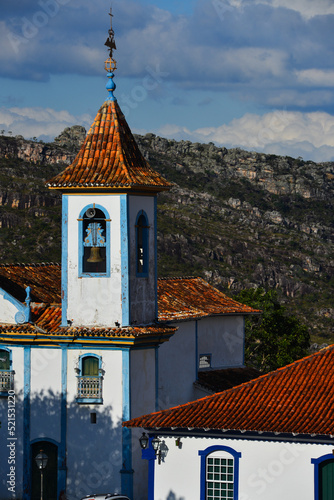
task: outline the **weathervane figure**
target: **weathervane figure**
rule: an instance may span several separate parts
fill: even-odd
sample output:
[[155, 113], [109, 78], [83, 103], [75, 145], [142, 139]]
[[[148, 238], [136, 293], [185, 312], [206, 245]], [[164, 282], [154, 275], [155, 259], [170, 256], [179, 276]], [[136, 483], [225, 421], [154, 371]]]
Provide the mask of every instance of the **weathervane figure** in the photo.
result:
[[116, 86], [113, 80], [114, 74], [113, 72], [116, 68], [116, 62], [113, 58], [113, 50], [116, 50], [116, 46], [114, 38], [114, 32], [112, 26], [112, 19], [113, 15], [112, 12], [112, 8], [110, 8], [110, 28], [108, 31], [109, 35], [104, 45], [107, 46], [109, 51], [109, 58], [105, 62], [105, 69], [107, 72], [107, 76], [109, 80], [106, 86], [108, 91], [109, 95], [108, 99], [113, 101], [117, 100], [113, 94], [114, 89], [115, 90]]
[[109, 36], [106, 41], [105, 44], [105, 46], [109, 47], [109, 55], [112, 60], [113, 57], [113, 50], [116, 50], [116, 46], [114, 38], [114, 32], [112, 26], [112, 19], [113, 15], [112, 12], [112, 8], [110, 8], [110, 14], [109, 12], [110, 18], [110, 29], [108, 30]]

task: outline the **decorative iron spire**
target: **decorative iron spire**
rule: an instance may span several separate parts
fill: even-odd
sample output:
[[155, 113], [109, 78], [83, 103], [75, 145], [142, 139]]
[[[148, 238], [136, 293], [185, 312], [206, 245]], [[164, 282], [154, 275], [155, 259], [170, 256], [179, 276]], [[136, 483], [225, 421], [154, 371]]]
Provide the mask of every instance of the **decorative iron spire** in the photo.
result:
[[109, 80], [106, 85], [106, 89], [107, 89], [109, 93], [108, 100], [115, 101], [117, 100], [113, 94], [113, 92], [116, 88], [116, 85], [113, 80], [114, 75], [113, 71], [117, 68], [116, 66], [116, 62], [113, 58], [113, 50], [116, 50], [116, 46], [114, 36], [114, 31], [112, 27], [112, 19], [113, 15], [110, 7], [110, 28], [108, 31], [109, 35], [104, 45], [107, 46], [109, 51], [109, 58], [105, 62], [105, 69], [107, 72], [107, 76]]

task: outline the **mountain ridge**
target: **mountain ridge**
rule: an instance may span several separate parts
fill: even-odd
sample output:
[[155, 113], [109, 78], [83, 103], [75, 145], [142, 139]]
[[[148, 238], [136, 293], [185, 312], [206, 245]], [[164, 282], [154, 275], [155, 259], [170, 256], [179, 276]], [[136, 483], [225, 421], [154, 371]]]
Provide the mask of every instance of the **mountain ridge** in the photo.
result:
[[[153, 134], [135, 137], [144, 156], [153, 168], [175, 184], [170, 192], [160, 194], [158, 200], [158, 240], [159, 276], [199, 275], [231, 296], [244, 288], [260, 286], [277, 289], [288, 309], [309, 325], [313, 339], [322, 342], [334, 338], [334, 310], [331, 299], [334, 285], [334, 224], [333, 215], [334, 193], [334, 162], [318, 163], [291, 158], [245, 151], [238, 148], [228, 149], [214, 145], [164, 139]], [[67, 129], [52, 143], [46, 144], [17, 137], [0, 136], [0, 225], [2, 229], [0, 237], [0, 253], [2, 261], [60, 260], [60, 195], [45, 189], [44, 182], [72, 162], [84, 137], [84, 132], [76, 127]]]

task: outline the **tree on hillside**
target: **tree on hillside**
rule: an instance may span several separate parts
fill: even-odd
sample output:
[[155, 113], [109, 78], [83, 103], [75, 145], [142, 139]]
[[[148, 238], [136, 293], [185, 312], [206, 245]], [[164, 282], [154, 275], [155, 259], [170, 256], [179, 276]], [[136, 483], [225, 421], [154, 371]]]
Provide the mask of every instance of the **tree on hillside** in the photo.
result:
[[247, 317], [245, 324], [245, 332], [246, 336], [245, 345], [245, 360], [247, 365], [252, 366], [263, 372], [271, 371], [290, 363], [308, 354], [308, 350], [310, 343], [309, 329], [294, 316], [289, 316], [286, 312], [285, 308], [278, 302], [277, 292], [271, 290], [267, 292], [262, 288], [256, 289], [249, 289], [241, 291], [235, 298], [239, 301], [262, 311], [261, 315]]

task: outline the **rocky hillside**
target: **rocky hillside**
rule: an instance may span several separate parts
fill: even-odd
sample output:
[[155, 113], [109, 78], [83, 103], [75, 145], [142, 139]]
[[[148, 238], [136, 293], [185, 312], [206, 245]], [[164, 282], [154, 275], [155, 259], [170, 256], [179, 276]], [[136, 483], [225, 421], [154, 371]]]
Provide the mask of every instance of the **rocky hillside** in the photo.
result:
[[[334, 342], [334, 308], [332, 301], [334, 282], [334, 220], [333, 216], [334, 188], [334, 163], [318, 164], [288, 157], [251, 153], [238, 149], [219, 148], [212, 145], [162, 139], [152, 134], [136, 137], [142, 151], [152, 166], [175, 184], [171, 192], [159, 195], [158, 236], [159, 275], [201, 275], [213, 284], [232, 295], [243, 288], [253, 286], [273, 287], [277, 289], [286, 305], [309, 325], [313, 340], [319, 342]], [[44, 182], [72, 161], [84, 137], [83, 129], [76, 127], [66, 130], [51, 144], [26, 141], [22, 138], [0, 137], [0, 226], [0, 253], [4, 262], [60, 260], [60, 196], [44, 189]]]

